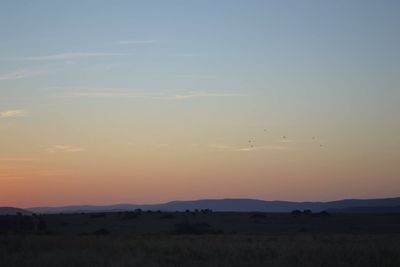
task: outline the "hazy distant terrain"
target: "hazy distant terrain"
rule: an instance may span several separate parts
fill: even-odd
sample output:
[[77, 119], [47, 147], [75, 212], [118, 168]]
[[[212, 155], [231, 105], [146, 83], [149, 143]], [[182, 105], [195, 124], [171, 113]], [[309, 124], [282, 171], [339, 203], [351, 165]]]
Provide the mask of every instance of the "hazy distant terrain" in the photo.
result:
[[26, 210], [12, 207], [0, 207], [0, 215], [15, 215], [19, 213], [24, 215], [28, 215], [32, 213], [31, 212]]
[[302, 210], [308, 209], [317, 212], [328, 210], [332, 212], [345, 212], [350, 208], [361, 210], [364, 209], [368, 212], [380, 212], [385, 209], [388, 212], [398, 212], [400, 205], [400, 197], [395, 198], [373, 199], [353, 199], [325, 202], [300, 202], [278, 201], [270, 201], [251, 199], [213, 199], [186, 201], [174, 201], [160, 204], [146, 205], [122, 204], [117, 205], [97, 206], [90, 205], [80, 206], [48, 207], [40, 207], [30, 208], [29, 211], [40, 213], [78, 212], [94, 212], [117, 211], [128, 211], [138, 209], [158, 211], [156, 210], [167, 211], [181, 211], [199, 209], [211, 209], [214, 211], [252, 212], [290, 212], [297, 209]]
[[62, 214], [49, 214], [38, 216], [45, 224], [45, 230], [54, 234], [90, 235], [101, 229], [105, 229], [112, 234], [172, 234], [176, 233], [189, 234], [230, 234], [234, 233], [249, 234], [293, 234], [302, 233], [331, 234], [345, 234], [349, 233], [366, 234], [385, 234], [400, 233], [400, 214], [330, 214], [325, 212], [317, 213], [298, 212], [290, 213], [268, 213], [256, 212], [252, 213], [236, 212], [213, 212], [204, 210], [185, 212], [151, 212], [138, 210], [130, 212], [125, 212]]

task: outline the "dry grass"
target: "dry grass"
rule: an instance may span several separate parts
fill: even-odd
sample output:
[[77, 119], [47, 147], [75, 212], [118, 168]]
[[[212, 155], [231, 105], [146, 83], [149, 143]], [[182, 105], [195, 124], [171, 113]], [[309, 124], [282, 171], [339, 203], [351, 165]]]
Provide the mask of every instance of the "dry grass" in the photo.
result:
[[219, 266], [305, 266], [309, 267], [318, 266], [331, 267], [350, 266], [371, 267], [400, 266], [400, 235], [388, 235], [384, 234], [376, 235], [324, 234], [270, 235], [246, 235], [242, 234], [200, 235], [179, 235], [155, 234], [153, 235], [116, 235], [94, 236], [58, 235], [43, 236], [37, 235], [18, 236], [16, 235], [0, 236], [0, 266], [28, 266], [32, 267], [53, 266], [61, 267], [72, 266]]

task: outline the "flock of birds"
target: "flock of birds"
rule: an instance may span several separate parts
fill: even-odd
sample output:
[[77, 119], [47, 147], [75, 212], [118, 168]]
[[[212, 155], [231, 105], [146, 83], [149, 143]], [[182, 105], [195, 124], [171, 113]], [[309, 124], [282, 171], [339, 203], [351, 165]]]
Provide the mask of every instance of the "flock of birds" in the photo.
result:
[[[248, 142], [251, 148], [254, 148], [254, 143], [253, 145], [254, 141], [253, 143], [254, 140], [252, 138], [248, 140]], [[285, 136], [284, 134], [282, 137], [283, 140], [286, 140], [287, 138], [286, 134]], [[317, 137], [313, 136], [310, 138], [314, 141], [317, 139], [315, 138]], [[266, 129], [264, 129], [264, 133], [266, 133], [269, 131]], [[319, 143], [319, 147], [323, 147], [323, 144]]]

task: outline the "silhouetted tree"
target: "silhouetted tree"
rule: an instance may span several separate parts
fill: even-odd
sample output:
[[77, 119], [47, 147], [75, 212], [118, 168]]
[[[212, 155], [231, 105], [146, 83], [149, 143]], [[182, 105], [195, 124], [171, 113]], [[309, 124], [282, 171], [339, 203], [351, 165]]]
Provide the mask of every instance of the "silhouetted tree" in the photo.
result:
[[312, 211], [310, 209], [306, 209], [302, 211], [304, 212], [303, 213], [308, 215], [312, 214]]
[[297, 215], [295, 216], [300, 215], [303, 213], [299, 210], [294, 210], [290, 213], [293, 215]]
[[138, 208], [139, 209], [135, 209], [134, 212], [139, 215], [142, 214], [142, 209]]
[[210, 209], [201, 209], [201, 212], [207, 214], [208, 213], [212, 213], [212, 210]]

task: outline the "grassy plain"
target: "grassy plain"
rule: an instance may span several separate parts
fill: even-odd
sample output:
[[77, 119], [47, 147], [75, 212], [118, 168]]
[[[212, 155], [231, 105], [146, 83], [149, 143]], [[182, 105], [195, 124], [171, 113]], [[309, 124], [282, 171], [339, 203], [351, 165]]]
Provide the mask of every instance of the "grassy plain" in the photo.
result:
[[284, 266], [363, 266], [400, 266], [400, 215], [366, 215], [336, 214], [327, 216], [253, 213], [116, 213], [43, 215], [39, 217], [46, 224], [39, 229], [16, 232], [4, 231], [0, 235], [0, 266], [55, 266], [59, 267], [74, 266], [273, 266], [279, 267]]

